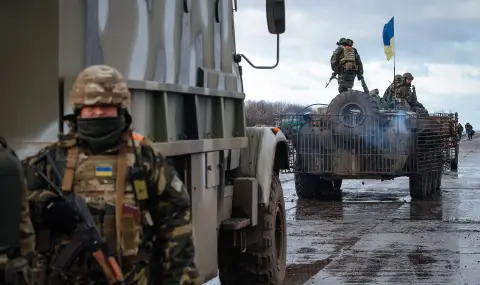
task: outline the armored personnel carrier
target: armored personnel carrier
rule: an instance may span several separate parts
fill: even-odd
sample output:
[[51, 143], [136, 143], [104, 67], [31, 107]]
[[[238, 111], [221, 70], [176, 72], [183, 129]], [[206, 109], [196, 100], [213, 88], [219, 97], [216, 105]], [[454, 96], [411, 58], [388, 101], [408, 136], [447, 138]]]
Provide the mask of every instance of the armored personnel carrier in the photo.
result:
[[297, 195], [301, 198], [340, 199], [342, 196], [341, 187], [343, 179], [374, 179], [389, 180], [404, 176], [408, 176], [411, 199], [421, 200], [438, 198], [441, 194], [440, 187], [443, 170], [449, 166], [455, 149], [452, 143], [455, 137], [454, 126], [457, 114], [433, 114], [417, 113], [405, 108], [388, 108], [367, 91], [350, 90], [336, 96], [328, 105], [314, 114], [292, 115], [283, 116], [280, 125], [283, 131], [290, 140], [290, 172], [295, 173], [295, 184]]

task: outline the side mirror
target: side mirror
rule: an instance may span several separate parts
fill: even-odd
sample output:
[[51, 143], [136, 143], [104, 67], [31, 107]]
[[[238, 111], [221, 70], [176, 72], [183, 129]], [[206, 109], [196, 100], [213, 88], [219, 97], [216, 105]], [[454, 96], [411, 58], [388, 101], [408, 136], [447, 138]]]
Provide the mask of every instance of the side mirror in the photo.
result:
[[267, 21], [269, 33], [274, 34], [283, 34], [285, 31], [285, 0], [266, 0], [266, 11]]

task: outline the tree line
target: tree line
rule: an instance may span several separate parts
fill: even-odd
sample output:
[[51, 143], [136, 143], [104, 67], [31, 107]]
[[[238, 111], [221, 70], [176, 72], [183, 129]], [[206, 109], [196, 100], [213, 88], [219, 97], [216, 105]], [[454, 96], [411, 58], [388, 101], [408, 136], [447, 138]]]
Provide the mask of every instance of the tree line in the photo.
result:
[[307, 105], [298, 104], [279, 101], [275, 102], [270, 102], [263, 100], [258, 101], [250, 100], [245, 100], [245, 113], [246, 123], [248, 127], [259, 125], [265, 125], [274, 126], [280, 114], [295, 114], [299, 113], [312, 112], [314, 108]]

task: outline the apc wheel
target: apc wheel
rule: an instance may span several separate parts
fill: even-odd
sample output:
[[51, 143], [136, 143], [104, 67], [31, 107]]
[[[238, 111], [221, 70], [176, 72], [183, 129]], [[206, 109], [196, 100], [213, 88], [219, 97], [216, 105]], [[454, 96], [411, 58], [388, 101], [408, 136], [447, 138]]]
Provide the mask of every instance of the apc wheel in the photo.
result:
[[438, 199], [436, 187], [437, 183], [437, 178], [434, 174], [434, 171], [428, 171], [417, 174], [414, 174], [409, 177], [410, 195], [413, 200], [434, 200]]
[[332, 181], [322, 179], [316, 175], [304, 173], [295, 173], [295, 186], [296, 192], [298, 197], [302, 199], [315, 199], [325, 201], [341, 201], [343, 195], [341, 190], [342, 180], [340, 179]]
[[247, 241], [250, 238], [255, 239], [247, 247], [246, 251], [243, 254], [240, 249], [231, 247], [233, 239], [225, 239], [227, 233], [220, 233], [218, 257], [219, 278], [222, 285], [243, 285], [247, 284], [258, 285], [282, 285], [285, 278], [286, 272], [286, 224], [285, 205], [282, 186], [279, 179], [278, 174], [273, 174], [268, 205], [259, 209], [259, 217], [257, 226], [247, 229]]
[[295, 183], [295, 187], [296, 193], [299, 198], [306, 199], [312, 199], [318, 197], [320, 193], [320, 188], [321, 186], [319, 177], [312, 174], [304, 173], [295, 173], [294, 175]]
[[433, 184], [434, 182], [433, 189], [434, 193], [436, 193], [436, 195], [441, 196], [441, 189], [442, 177], [443, 173], [442, 169], [438, 169], [433, 172]]

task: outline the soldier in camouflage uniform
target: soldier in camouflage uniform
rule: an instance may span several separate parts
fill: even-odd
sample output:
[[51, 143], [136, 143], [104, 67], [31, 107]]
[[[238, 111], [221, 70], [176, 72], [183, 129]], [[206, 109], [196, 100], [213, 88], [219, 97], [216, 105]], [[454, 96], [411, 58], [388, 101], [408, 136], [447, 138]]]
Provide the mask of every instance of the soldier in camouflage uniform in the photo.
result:
[[413, 111], [424, 115], [428, 115], [428, 111], [426, 109], [417, 99], [415, 87], [412, 83], [414, 78], [411, 73], [407, 72], [402, 75], [402, 82], [396, 91], [396, 98], [404, 103], [408, 107]]
[[338, 82], [339, 86], [338, 89], [340, 93], [347, 91], [349, 89], [353, 88], [355, 77], [359, 80], [363, 80], [363, 64], [357, 50], [353, 46], [353, 41], [349, 39], [341, 38], [337, 43], [338, 46], [333, 53], [331, 57], [331, 67], [334, 74], [338, 74]]
[[394, 76], [393, 84], [392, 82], [387, 89], [386, 89], [382, 98], [383, 101], [386, 102], [389, 108], [393, 108], [394, 107], [395, 93], [396, 88], [397, 88], [401, 85], [402, 81], [402, 75], [398, 74]]
[[[189, 194], [173, 168], [164, 157], [154, 151], [148, 140], [131, 132], [131, 117], [128, 112], [131, 94], [122, 75], [114, 68], [104, 65], [93, 65], [80, 72], [70, 93], [71, 105], [74, 111], [74, 121], [70, 122], [71, 131], [56, 143], [45, 148], [38, 154], [25, 160], [25, 166], [32, 165], [39, 156], [46, 153], [52, 154], [58, 167], [64, 171], [60, 181], [56, 181], [65, 193], [72, 191], [85, 200], [110, 250], [115, 252], [125, 278], [125, 284], [144, 285], [148, 284], [181, 285], [198, 284], [198, 274], [194, 261], [194, 249], [191, 219], [191, 206]], [[73, 242], [70, 234], [77, 219], [62, 199], [48, 190], [48, 185], [37, 175], [29, 173], [26, 179], [31, 192], [32, 216], [37, 236], [44, 236], [45, 229], [58, 233], [63, 238], [53, 247], [52, 260], [63, 246]], [[105, 276], [91, 255], [75, 258], [65, 277], [68, 284], [104, 284]], [[129, 178], [129, 169], [138, 163], [146, 170], [145, 181], [148, 186], [148, 216], [134, 194], [134, 183]], [[40, 262], [34, 264], [37, 281], [45, 284], [45, 269]], [[54, 178], [53, 167], [46, 161], [42, 161], [36, 169]], [[42, 245], [45, 241], [37, 238], [37, 251], [40, 259]], [[146, 229], [150, 229], [153, 236], [148, 236]]]

